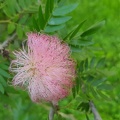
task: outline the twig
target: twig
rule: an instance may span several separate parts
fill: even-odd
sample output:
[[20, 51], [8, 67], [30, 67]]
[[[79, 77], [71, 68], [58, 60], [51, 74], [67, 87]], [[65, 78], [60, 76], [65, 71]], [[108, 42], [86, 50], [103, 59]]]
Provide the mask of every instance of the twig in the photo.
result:
[[91, 109], [94, 116], [94, 120], [102, 120], [102, 119], [95, 106], [93, 102], [91, 101], [89, 101], [89, 104]]
[[11, 42], [15, 39], [16, 35], [16, 33], [14, 33], [10, 38], [9, 36], [7, 40], [6, 40], [1, 44], [0, 45], [0, 50], [2, 50], [6, 48], [9, 44]]
[[57, 102], [53, 102], [52, 101], [51, 106], [49, 113], [49, 119], [47, 120], [53, 120], [54, 118], [55, 113], [58, 113], [59, 107], [58, 108], [58, 103]]
[[55, 108], [52, 104], [50, 109], [49, 116], [49, 120], [53, 120], [54, 119], [55, 109]]

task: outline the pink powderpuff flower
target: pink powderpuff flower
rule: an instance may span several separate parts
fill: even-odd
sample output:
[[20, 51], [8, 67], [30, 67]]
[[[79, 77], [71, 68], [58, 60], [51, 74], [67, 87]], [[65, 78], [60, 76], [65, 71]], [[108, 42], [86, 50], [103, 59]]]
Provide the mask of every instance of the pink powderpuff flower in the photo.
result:
[[22, 88], [26, 88], [28, 91], [33, 102], [48, 101], [54, 103], [56, 103], [61, 99], [65, 97], [69, 94], [72, 87], [73, 87], [75, 75], [75, 65], [74, 61], [70, 58], [70, 49], [67, 45], [67, 44], [61, 42], [58, 37], [54, 36], [50, 36], [45, 34], [32, 33], [28, 33], [28, 37], [27, 46], [28, 46], [27, 51], [23, 48], [23, 50], [13, 52], [16, 58], [15, 60], [12, 60], [10, 67], [10, 71], [14, 72], [16, 74], [13, 79], [12, 83], [14, 86], [18, 86]]

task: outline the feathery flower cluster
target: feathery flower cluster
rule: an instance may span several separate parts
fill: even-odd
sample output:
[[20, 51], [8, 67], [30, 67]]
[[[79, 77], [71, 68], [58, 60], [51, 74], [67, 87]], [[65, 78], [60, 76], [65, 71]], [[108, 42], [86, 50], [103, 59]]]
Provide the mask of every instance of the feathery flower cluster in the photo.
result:
[[10, 67], [10, 71], [14, 72], [16, 74], [13, 79], [12, 83], [14, 86], [18, 86], [22, 88], [26, 88], [28, 91], [33, 102], [48, 101], [55, 103], [56, 103], [61, 99], [67, 96], [72, 88], [74, 83], [73, 80], [75, 76], [75, 65], [74, 61], [70, 58], [70, 53], [69, 55], [70, 50], [68, 46], [64, 43], [63, 43], [55, 36], [50, 36], [45, 34], [29, 33], [28, 32], [28, 36], [27, 47], [28, 45], [27, 51], [24, 49], [19, 51], [15, 51], [14, 54], [16, 58], [15, 60], [12, 60]]

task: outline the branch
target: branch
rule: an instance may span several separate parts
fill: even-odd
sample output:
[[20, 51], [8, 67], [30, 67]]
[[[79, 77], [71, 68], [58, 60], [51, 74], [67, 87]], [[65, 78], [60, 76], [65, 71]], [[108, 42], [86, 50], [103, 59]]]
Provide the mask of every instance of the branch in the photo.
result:
[[94, 120], [102, 120], [102, 119], [95, 106], [93, 102], [91, 101], [89, 101], [89, 104], [91, 109], [94, 116]]
[[11, 37], [7, 37], [9, 38], [3, 42], [4, 43], [0, 44], [0, 50], [2, 50], [6, 48], [9, 44], [11, 42], [14, 40], [17, 34], [15, 32]]
[[49, 119], [47, 120], [54, 120], [54, 114], [57, 113], [58, 109], [59, 111], [58, 103], [51, 103], [51, 107], [49, 113]]
[[49, 120], [53, 120], [54, 119], [55, 109], [55, 108], [52, 104], [50, 109], [49, 116]]

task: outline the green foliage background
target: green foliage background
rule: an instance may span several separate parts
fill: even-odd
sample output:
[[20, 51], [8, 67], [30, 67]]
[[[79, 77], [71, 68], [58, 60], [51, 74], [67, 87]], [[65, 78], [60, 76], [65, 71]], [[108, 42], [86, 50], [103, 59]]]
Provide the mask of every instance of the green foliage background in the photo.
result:
[[[118, 0], [113, 1], [105, 0], [93, 0], [95, 1], [89, 0], [77, 0], [79, 3], [79, 7], [74, 11], [73, 12], [75, 22], [76, 22], [82, 19], [82, 20], [87, 18], [87, 24], [84, 28], [88, 25], [89, 25], [93, 22], [104, 19], [106, 20], [106, 23], [104, 27], [97, 33], [93, 36], [95, 41], [101, 46], [102, 50], [102, 52], [100, 52], [96, 55], [101, 56], [105, 56], [107, 60], [105, 68], [106, 69], [110, 72], [106, 73], [107, 75], [108, 73], [108, 79], [114, 87], [114, 90], [109, 93], [113, 96], [113, 99], [109, 101], [110, 100], [104, 101], [96, 101], [97, 105], [98, 107], [99, 105], [99, 110], [104, 120], [110, 119], [111, 120], [119, 120], [120, 118], [120, 108], [118, 104], [120, 103], [120, 95], [119, 91], [120, 85], [119, 86], [120, 81], [119, 77], [120, 69], [120, 61], [119, 63], [120, 58], [119, 54], [120, 48], [120, 37], [119, 33], [120, 29], [120, 7], [119, 9], [120, 1]], [[77, 16], [78, 14], [79, 16], [79, 17]], [[73, 23], [74, 25], [74, 20]]]
[[[89, 109], [88, 104], [88, 100], [91, 99], [94, 101], [97, 108], [103, 119], [104, 120], [120, 120], [120, 108], [119, 106], [120, 102], [119, 83], [120, 64], [119, 60], [120, 56], [119, 52], [120, 50], [119, 43], [120, 37], [119, 33], [120, 29], [120, 7], [120, 0], [111, 1], [107, 0], [76, 0], [76, 4], [79, 3], [78, 7], [72, 12], [68, 12], [68, 14], [63, 12], [62, 17], [56, 14], [61, 14], [61, 12], [55, 12], [51, 15], [51, 19], [46, 18], [52, 13], [46, 12], [46, 16], [44, 22], [40, 25], [45, 25], [39, 27], [39, 22], [42, 18], [38, 18], [38, 12], [40, 15], [41, 9], [39, 0], [18, 0], [16, 3], [16, 0], [8, 0], [4, 1], [0, 0], [0, 44], [15, 32], [18, 34], [14, 41], [7, 47], [6, 51], [8, 51], [10, 57], [1, 54], [0, 59], [0, 119], [3, 120], [46, 120], [49, 111], [49, 104], [45, 103], [35, 104], [31, 102], [27, 93], [18, 89], [13, 88], [10, 83], [13, 76], [8, 70], [10, 62], [13, 57], [12, 52], [13, 51], [22, 47], [22, 42], [26, 39], [25, 35], [27, 31], [35, 30], [39, 31], [42, 30], [50, 34], [57, 34], [63, 39], [73, 29], [77, 31], [76, 26], [79, 28], [80, 25], [80, 30], [77, 34], [73, 34], [64, 40], [71, 46], [72, 54], [74, 58], [78, 63], [77, 69], [78, 71], [78, 77], [76, 81], [77, 85], [73, 90], [73, 97], [71, 93], [71, 95], [63, 100], [59, 102], [60, 107], [60, 111], [58, 117], [56, 114], [55, 119], [58, 120], [86, 120], [88, 115], [90, 120], [93, 120], [93, 116]], [[95, 34], [89, 35], [84, 36], [85, 32], [89, 27], [95, 23], [102, 20], [106, 21], [104, 26]], [[74, 0], [69, 0], [65, 1], [61, 0], [59, 7], [70, 4], [75, 2]], [[80, 89], [83, 84], [87, 88], [84, 92]], [[47, 1], [42, 1], [42, 11], [45, 7], [45, 2]], [[76, 37], [84, 35], [80, 40]], [[58, 19], [54, 21], [54, 16], [57, 16]], [[72, 5], [73, 9], [77, 5]], [[61, 24], [66, 22], [66, 25]], [[101, 21], [99, 25], [101, 25]], [[92, 76], [96, 76], [95, 78]], [[87, 20], [84, 22], [82, 21]], [[89, 96], [90, 98], [86, 97]], [[97, 31], [97, 29], [94, 30]]]

